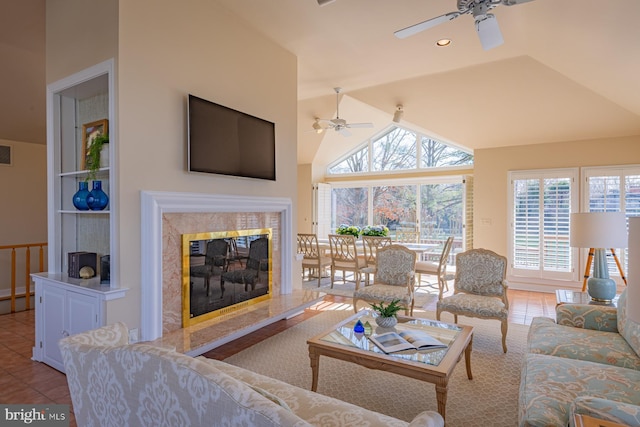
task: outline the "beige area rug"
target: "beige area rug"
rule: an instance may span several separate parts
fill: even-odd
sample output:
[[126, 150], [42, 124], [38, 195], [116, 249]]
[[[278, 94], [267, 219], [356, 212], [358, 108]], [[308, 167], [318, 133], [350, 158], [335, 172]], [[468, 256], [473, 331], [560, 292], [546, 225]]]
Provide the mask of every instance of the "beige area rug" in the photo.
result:
[[[508, 354], [502, 352], [499, 322], [459, 317], [459, 323], [474, 326], [472, 361], [473, 380], [467, 379], [463, 358], [456, 368], [450, 381], [446, 411], [447, 427], [467, 427], [471, 426], [494, 427], [512, 427], [517, 425], [517, 408], [521, 363], [525, 349], [528, 326], [510, 323], [507, 340]], [[437, 410], [435, 385], [391, 373], [364, 368], [348, 362], [332, 359], [322, 356], [320, 362], [318, 392], [333, 397], [385, 414], [408, 421], [424, 410]], [[312, 382], [308, 354], [307, 339], [324, 331], [353, 313], [349, 306], [342, 305], [343, 310], [324, 312], [225, 360], [230, 363], [309, 390]], [[435, 318], [433, 312], [415, 311], [417, 317]], [[452, 321], [446, 314], [442, 321]]]

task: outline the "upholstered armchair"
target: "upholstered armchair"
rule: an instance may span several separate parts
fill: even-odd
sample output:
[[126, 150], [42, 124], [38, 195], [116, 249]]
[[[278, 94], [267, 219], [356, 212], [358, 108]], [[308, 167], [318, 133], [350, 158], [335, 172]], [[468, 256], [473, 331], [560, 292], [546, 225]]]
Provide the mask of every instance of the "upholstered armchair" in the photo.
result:
[[382, 236], [362, 236], [363, 248], [363, 258], [365, 266], [361, 270], [365, 277], [365, 284], [369, 286], [369, 278], [371, 274], [375, 274], [376, 267], [377, 253], [378, 249], [390, 245], [392, 242], [390, 237]]
[[448, 312], [453, 314], [455, 324], [459, 315], [487, 319], [495, 319], [501, 321], [502, 341], [503, 352], [507, 353], [506, 339], [508, 327], [508, 317], [509, 305], [507, 297], [507, 283], [505, 279], [506, 275], [507, 259], [503, 256], [499, 255], [492, 251], [484, 249], [473, 249], [456, 255], [456, 272], [454, 282], [454, 294], [443, 298], [443, 291], [441, 287], [437, 304], [436, 316], [439, 321], [442, 312]]
[[414, 307], [414, 284], [416, 253], [401, 245], [393, 244], [378, 249], [374, 284], [359, 289], [354, 292], [353, 301], [354, 311], [358, 312], [357, 302], [361, 300], [369, 303], [390, 302], [398, 299], [405, 308], [405, 314], [412, 315]]

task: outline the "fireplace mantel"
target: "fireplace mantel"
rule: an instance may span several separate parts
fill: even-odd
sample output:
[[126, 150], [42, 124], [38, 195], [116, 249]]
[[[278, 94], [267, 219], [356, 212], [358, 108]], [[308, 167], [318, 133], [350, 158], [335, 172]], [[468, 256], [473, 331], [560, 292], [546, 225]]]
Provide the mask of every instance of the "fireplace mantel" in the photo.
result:
[[293, 288], [292, 279], [293, 245], [292, 222], [292, 201], [287, 198], [243, 196], [214, 194], [141, 191], [141, 253], [146, 254], [142, 258], [141, 297], [141, 340], [154, 340], [162, 337], [163, 325], [162, 300], [163, 266], [163, 217], [164, 213], [272, 212], [280, 213], [281, 220], [280, 239], [281, 244], [280, 271], [281, 294], [290, 294]]

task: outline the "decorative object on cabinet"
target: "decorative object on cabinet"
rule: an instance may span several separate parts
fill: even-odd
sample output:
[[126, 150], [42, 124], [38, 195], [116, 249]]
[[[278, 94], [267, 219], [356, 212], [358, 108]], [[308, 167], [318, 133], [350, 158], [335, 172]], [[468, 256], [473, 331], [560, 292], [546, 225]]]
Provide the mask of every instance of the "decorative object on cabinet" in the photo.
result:
[[109, 199], [106, 193], [102, 189], [102, 181], [98, 180], [93, 180], [93, 187], [87, 198], [87, 204], [91, 210], [103, 210], [108, 205]]
[[81, 276], [80, 270], [85, 267], [90, 267], [94, 270], [94, 274], [89, 277], [94, 277], [97, 267], [97, 254], [94, 252], [79, 251], [81, 252], [72, 252], [68, 253], [68, 276], [72, 278], [86, 278]]
[[100, 258], [100, 283], [103, 284], [109, 284], [110, 282], [110, 255], [105, 255]]
[[86, 181], [81, 181], [77, 184], [79, 184], [79, 190], [74, 194], [73, 199], [73, 204], [76, 209], [84, 211], [89, 210], [89, 207], [87, 203], [87, 199], [89, 195], [88, 184]]
[[89, 172], [87, 180], [95, 179], [96, 173], [100, 167], [100, 156], [103, 145], [109, 143], [108, 128], [108, 120], [105, 119], [85, 124], [82, 127], [82, 134], [83, 138], [82, 143], [82, 168], [88, 170]]

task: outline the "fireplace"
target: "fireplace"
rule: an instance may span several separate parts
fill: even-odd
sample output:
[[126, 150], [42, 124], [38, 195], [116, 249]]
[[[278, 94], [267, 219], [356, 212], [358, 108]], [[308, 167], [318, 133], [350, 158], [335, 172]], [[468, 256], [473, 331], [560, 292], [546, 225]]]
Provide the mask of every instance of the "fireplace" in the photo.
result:
[[182, 236], [182, 323], [185, 328], [271, 298], [272, 284], [272, 246], [271, 241], [272, 229], [267, 228], [188, 234]]
[[292, 233], [292, 204], [289, 198], [210, 194], [143, 191], [141, 197], [142, 234], [141, 239], [142, 264], [141, 289], [141, 340], [155, 340], [167, 333], [182, 329], [182, 235], [197, 233], [203, 230], [218, 231], [268, 228], [272, 230], [272, 266], [271, 295], [274, 297], [293, 293], [292, 268], [294, 253], [294, 237]]

